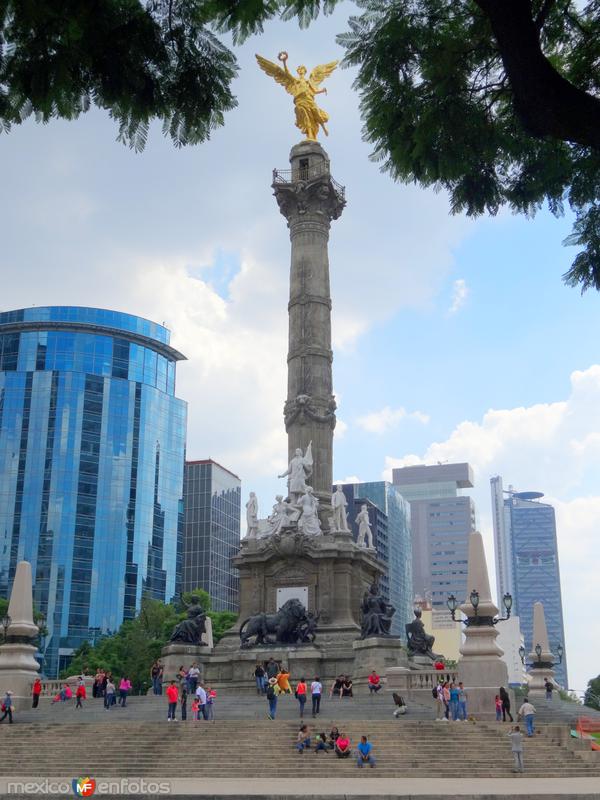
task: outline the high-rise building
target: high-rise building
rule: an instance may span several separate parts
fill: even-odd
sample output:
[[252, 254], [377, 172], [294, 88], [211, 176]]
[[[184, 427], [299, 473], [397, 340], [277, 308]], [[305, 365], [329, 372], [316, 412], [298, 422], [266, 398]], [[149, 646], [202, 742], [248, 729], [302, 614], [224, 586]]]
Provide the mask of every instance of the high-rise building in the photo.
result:
[[507, 593], [514, 595], [513, 568], [512, 549], [510, 535], [510, 514], [509, 507], [505, 504], [502, 477], [495, 476], [490, 479], [494, 537], [497, 593], [499, 601]]
[[213, 611], [237, 611], [239, 607], [239, 583], [238, 572], [231, 564], [231, 560], [240, 550], [241, 481], [239, 477], [212, 460], [187, 461], [185, 465], [184, 494], [183, 583], [184, 592], [203, 587], [211, 597]]
[[48, 634], [45, 640], [43, 669], [48, 676], [67, 666], [75, 649], [85, 641], [118, 629], [123, 621], [136, 615], [143, 595], [168, 601], [180, 592], [183, 521], [182, 493], [187, 404], [175, 397], [175, 363], [185, 358], [169, 345], [170, 333], [165, 327], [135, 316], [101, 309], [78, 307], [40, 307], [0, 313], [0, 596], [8, 596], [18, 560], [32, 562], [35, 606], [46, 615]]
[[389, 602], [396, 608], [391, 631], [405, 639], [405, 624], [412, 619], [412, 572], [410, 507], [394, 486], [387, 481], [378, 481], [343, 485], [344, 492], [349, 500], [349, 520], [355, 539], [358, 527], [354, 524], [356, 514], [360, 509], [361, 501], [368, 501], [379, 510], [379, 514], [368, 505], [370, 521], [378, 556], [387, 568], [387, 578], [381, 579], [381, 590], [388, 593]]
[[403, 497], [410, 502], [411, 513], [413, 590], [416, 598], [430, 601], [433, 610], [446, 607], [447, 597], [453, 593], [461, 603], [467, 598], [468, 546], [468, 536], [475, 528], [475, 511], [472, 499], [468, 496], [460, 496], [457, 490], [473, 487], [473, 472], [467, 463], [429, 465], [422, 465], [393, 469], [393, 484]]
[[[503, 582], [498, 578], [499, 598], [508, 590], [513, 596], [514, 613], [519, 616], [527, 653], [532, 651], [536, 643], [532, 641], [533, 633], [533, 606], [536, 601], [543, 602], [550, 646], [556, 655], [557, 644], [565, 645], [555, 514], [553, 506], [539, 501], [543, 494], [539, 492], [514, 492], [511, 487], [502, 502], [504, 512], [501, 516], [495, 513], [493, 517], [496, 546], [497, 576], [504, 576], [498, 565], [499, 555], [498, 542], [505, 542], [505, 548], [502, 554], [504, 561], [510, 563], [511, 575], [510, 580]], [[563, 654], [563, 662], [555, 665], [555, 678], [561, 684], [568, 687], [567, 661]], [[496, 476], [492, 481], [492, 496], [502, 489], [502, 479]], [[503, 528], [498, 529], [498, 519], [502, 522]]]

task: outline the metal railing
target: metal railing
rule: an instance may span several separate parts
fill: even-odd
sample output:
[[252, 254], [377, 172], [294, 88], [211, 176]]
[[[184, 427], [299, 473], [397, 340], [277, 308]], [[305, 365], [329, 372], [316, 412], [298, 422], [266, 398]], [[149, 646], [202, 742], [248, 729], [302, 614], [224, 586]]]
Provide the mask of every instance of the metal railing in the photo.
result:
[[310, 167], [302, 166], [295, 169], [282, 170], [276, 169], [273, 170], [273, 184], [289, 184], [303, 181], [308, 182], [326, 175], [330, 180], [334, 190], [340, 199], [345, 199], [345, 188], [330, 175], [328, 162], [322, 162], [318, 164]]

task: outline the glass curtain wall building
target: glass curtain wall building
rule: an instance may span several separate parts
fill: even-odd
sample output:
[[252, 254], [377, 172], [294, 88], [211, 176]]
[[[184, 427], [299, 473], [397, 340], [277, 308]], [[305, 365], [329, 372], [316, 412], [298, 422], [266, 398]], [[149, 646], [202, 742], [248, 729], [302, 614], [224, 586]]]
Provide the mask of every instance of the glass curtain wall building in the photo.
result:
[[[533, 640], [533, 604], [538, 601], [543, 602], [550, 647], [556, 656], [557, 644], [565, 645], [560, 576], [554, 507], [538, 501], [544, 495], [539, 492], [514, 492], [510, 486], [503, 501], [504, 513], [502, 519], [504, 531], [496, 531], [496, 516], [494, 520], [494, 532], [496, 541], [502, 532], [508, 544], [504, 556], [511, 559], [512, 587], [515, 614], [519, 616], [527, 653], [531, 653], [536, 644]], [[568, 687], [566, 652], [561, 663], [554, 667], [556, 680], [564, 686]], [[495, 478], [496, 485], [501, 478]]]
[[77, 307], [42, 307], [0, 313], [0, 596], [9, 596], [17, 562], [24, 559], [32, 563], [35, 606], [46, 615], [48, 632], [44, 647], [43, 671], [51, 677], [67, 665], [74, 650], [85, 641], [117, 630], [124, 619], [135, 617], [143, 595], [168, 601], [180, 592], [183, 521], [183, 470], [185, 453], [186, 403], [175, 397], [175, 363], [185, 357], [170, 346], [168, 329], [137, 316], [100, 309]]
[[348, 512], [349, 522], [353, 522], [351, 529], [355, 540], [358, 532], [354, 515], [360, 511], [360, 501], [357, 509], [353, 507], [354, 501], [369, 500], [387, 519], [387, 525], [370, 509], [369, 515], [378, 557], [387, 566], [387, 581], [382, 581], [381, 587], [384, 592], [387, 588], [390, 603], [397, 609], [393, 618], [392, 632], [405, 640], [405, 625], [412, 617], [413, 599], [412, 576], [411, 513], [409, 505], [393, 485], [385, 481], [379, 481], [343, 485], [344, 492], [349, 501]]
[[184, 526], [183, 591], [190, 591], [201, 587], [210, 594], [213, 611], [239, 611], [239, 578], [237, 570], [231, 565], [231, 560], [240, 550], [241, 483], [239, 477], [212, 460], [186, 461], [184, 487]]

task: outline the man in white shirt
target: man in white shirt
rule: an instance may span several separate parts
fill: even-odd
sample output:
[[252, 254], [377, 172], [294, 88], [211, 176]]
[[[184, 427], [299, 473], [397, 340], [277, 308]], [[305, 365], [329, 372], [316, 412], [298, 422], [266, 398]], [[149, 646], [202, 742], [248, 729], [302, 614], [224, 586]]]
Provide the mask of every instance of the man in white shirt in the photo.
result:
[[197, 688], [195, 694], [198, 700], [199, 704], [199, 713], [201, 713], [204, 720], [208, 720], [208, 716], [206, 706], [207, 697], [206, 692], [201, 682]]
[[526, 724], [527, 734], [528, 738], [534, 736], [534, 715], [536, 711], [535, 707], [529, 702], [528, 698], [525, 698], [523, 703], [518, 712], [519, 717], [524, 719]]
[[320, 704], [322, 692], [322, 685], [320, 681], [318, 676], [315, 677], [311, 684], [312, 713], [313, 718], [320, 713]]
[[196, 692], [200, 671], [196, 662], [194, 662], [189, 669], [187, 675], [189, 687], [189, 693], [193, 694]]

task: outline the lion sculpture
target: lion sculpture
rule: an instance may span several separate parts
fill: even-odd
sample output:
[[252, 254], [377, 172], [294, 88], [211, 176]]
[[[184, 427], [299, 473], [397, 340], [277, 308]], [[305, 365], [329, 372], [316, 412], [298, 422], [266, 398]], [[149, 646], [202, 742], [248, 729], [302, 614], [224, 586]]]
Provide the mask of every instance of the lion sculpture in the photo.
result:
[[[275, 613], [260, 613], [245, 620], [240, 627], [240, 641], [241, 647], [246, 647], [264, 644], [271, 645], [276, 643], [285, 644], [295, 644], [302, 639], [302, 626], [307, 620], [306, 608], [298, 599], [293, 598], [286, 601], [284, 605]], [[255, 639], [253, 643], [249, 641], [254, 635]]]

